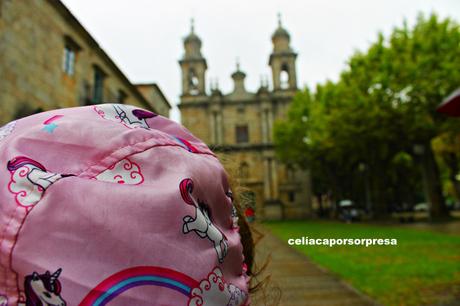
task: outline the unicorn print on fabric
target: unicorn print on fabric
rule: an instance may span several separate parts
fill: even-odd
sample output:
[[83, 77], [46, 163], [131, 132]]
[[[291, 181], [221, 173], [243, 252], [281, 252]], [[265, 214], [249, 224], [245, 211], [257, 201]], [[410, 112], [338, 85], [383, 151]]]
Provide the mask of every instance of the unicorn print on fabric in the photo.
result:
[[11, 176], [8, 186], [9, 191], [15, 195], [15, 199], [17, 204], [28, 208], [33, 206], [42, 198], [43, 194], [48, 187], [60, 179], [70, 175], [64, 175], [48, 172], [44, 166], [38, 162], [27, 157], [19, 156], [7, 162], [7, 168], [10, 172]]
[[247, 299], [247, 294], [232, 284], [225, 283], [222, 272], [217, 266], [208, 276], [207, 278], [202, 280], [199, 285], [191, 291], [191, 297], [187, 306], [213, 306], [217, 305], [234, 306], [241, 306]]
[[58, 278], [62, 270], [58, 269], [57, 271], [52, 274], [48, 271], [44, 274], [38, 274], [37, 272], [33, 272], [33, 274], [26, 276], [24, 284], [24, 288], [26, 299], [25, 303], [19, 303], [19, 306], [66, 306], [66, 302], [64, 300], [61, 296], [61, 284]]
[[114, 164], [106, 170], [102, 172], [95, 177], [96, 180], [109, 182], [121, 184], [138, 185], [144, 182], [144, 178], [139, 165], [133, 162], [127, 158], [126, 158]]
[[102, 104], [94, 106], [94, 109], [102, 118], [120, 123], [129, 128], [143, 128], [148, 129], [150, 128], [146, 120], [148, 118], [152, 118], [158, 116], [152, 112], [137, 108], [133, 106], [126, 105], [120, 104]]
[[8, 300], [6, 296], [2, 295], [0, 295], [0, 306], [7, 306], [8, 304]]
[[[14, 129], [16, 125], [16, 121], [13, 121], [5, 125], [0, 128], [0, 140], [4, 139], [5, 138], [9, 135], [11, 134]], [[0, 305], [1, 306], [1, 303]]]
[[225, 237], [221, 231], [212, 223], [211, 213], [208, 205], [200, 200], [197, 201], [193, 198], [192, 193], [194, 187], [193, 182], [190, 178], [188, 178], [181, 181], [179, 186], [182, 198], [186, 204], [191, 205], [195, 207], [195, 217], [190, 216], [188, 215], [183, 218], [183, 233], [186, 234], [193, 231], [201, 238], [208, 238], [213, 244], [217, 254], [219, 262], [222, 263], [227, 253], [228, 245]]

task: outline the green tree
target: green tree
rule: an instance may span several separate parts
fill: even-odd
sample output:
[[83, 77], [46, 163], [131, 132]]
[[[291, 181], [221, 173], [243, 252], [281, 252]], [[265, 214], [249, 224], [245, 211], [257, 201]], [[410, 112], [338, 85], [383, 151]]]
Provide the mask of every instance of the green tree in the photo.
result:
[[405, 127], [404, 132], [408, 135], [416, 157], [421, 166], [427, 197], [430, 203], [430, 211], [432, 218], [441, 218], [448, 215], [443, 196], [439, 170], [433, 150], [432, 140], [440, 134], [449, 133], [447, 134], [458, 133], [458, 122], [436, 112], [436, 108], [443, 99], [460, 85], [460, 29], [457, 23], [449, 19], [440, 20], [434, 13], [427, 18], [420, 14], [416, 24], [411, 30], [405, 23], [401, 28], [396, 28], [389, 39], [387, 49], [389, 70], [391, 71], [387, 88], [405, 120]]
[[[435, 109], [445, 96], [460, 85], [460, 27], [450, 19], [440, 20], [434, 14], [427, 18], [421, 14], [412, 30], [404, 23], [402, 27], [395, 28], [387, 40], [381, 33], [366, 52], [358, 52], [352, 56], [337, 82], [330, 82], [317, 86], [315, 94], [310, 93], [308, 89], [298, 94], [294, 100], [286, 121], [277, 123], [275, 127], [275, 141], [280, 159], [296, 163], [304, 168], [310, 168], [313, 177], [314, 191], [317, 195], [326, 192], [332, 192], [336, 198], [348, 196], [352, 193], [355, 198], [360, 197], [356, 187], [363, 179], [363, 174], [357, 170], [364, 169], [366, 174], [373, 211], [376, 216], [384, 216], [388, 211], [388, 205], [395, 201], [414, 201], [414, 196], [404, 199], [397, 193], [420, 185], [413, 179], [417, 172], [416, 165], [420, 166], [427, 198], [431, 204], [430, 212], [433, 218], [442, 218], [448, 214], [443, 198], [439, 170], [432, 147], [432, 140], [440, 134], [459, 135], [459, 122], [436, 113]], [[457, 158], [450, 165], [453, 172], [457, 171]]]

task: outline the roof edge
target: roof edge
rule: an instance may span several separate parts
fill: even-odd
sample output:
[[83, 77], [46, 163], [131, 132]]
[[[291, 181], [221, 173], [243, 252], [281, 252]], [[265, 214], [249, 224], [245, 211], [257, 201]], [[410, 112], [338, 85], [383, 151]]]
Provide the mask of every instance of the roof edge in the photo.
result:
[[170, 108], [172, 108], [172, 106], [171, 104], [162, 91], [158, 85], [158, 84], [153, 82], [149, 83], [148, 82], [146, 83], [134, 83], [133, 85], [137, 87], [144, 86], [151, 86], [156, 88], [160, 95]]
[[[143, 104], [147, 107], [153, 108], [144, 97], [137, 89], [134, 85], [108, 55], [100, 46], [98, 43], [64, 4], [61, 0], [46, 0], [50, 5], [55, 8], [58, 13], [63, 17], [64, 21], [68, 23], [82, 35], [86, 41], [106, 62], [119, 76], [128, 88], [133, 91], [136, 98]], [[153, 111], [156, 112], [155, 108]]]

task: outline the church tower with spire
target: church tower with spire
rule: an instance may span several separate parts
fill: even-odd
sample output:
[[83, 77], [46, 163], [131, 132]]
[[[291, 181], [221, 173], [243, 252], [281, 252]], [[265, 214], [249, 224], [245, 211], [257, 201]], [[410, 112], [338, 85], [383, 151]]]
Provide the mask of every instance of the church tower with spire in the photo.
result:
[[272, 71], [273, 88], [275, 91], [284, 90], [289, 90], [293, 91], [297, 90], [296, 68], [295, 65], [297, 54], [292, 49], [290, 45], [290, 36], [287, 30], [282, 27], [281, 19], [281, 15], [278, 13], [278, 27], [272, 36], [273, 50], [269, 59], [269, 65]]
[[184, 53], [179, 61], [181, 71], [182, 89], [180, 97], [180, 106], [182, 124], [190, 129], [198, 137], [207, 143], [214, 143], [215, 137], [211, 134], [215, 129], [211, 130], [209, 125], [203, 128], [203, 124], [209, 121], [209, 115], [200, 106], [208, 105], [210, 98], [206, 90], [206, 78], [207, 62], [201, 52], [202, 42], [198, 35], [195, 32], [195, 26], [193, 18], [191, 22], [190, 32], [183, 40]]
[[192, 18], [191, 25], [191, 29], [189, 35], [186, 36], [183, 41], [184, 47], [184, 54], [182, 58], [179, 62], [182, 70], [182, 97], [193, 96], [201, 96], [206, 95], [206, 86], [205, 75], [207, 67], [207, 64], [205, 59], [201, 53], [201, 47], [202, 43], [200, 38], [195, 34], [194, 21]]
[[272, 36], [273, 50], [269, 57], [269, 65], [272, 71], [272, 87], [270, 87], [267, 77], [262, 77], [260, 86], [256, 92], [249, 91], [245, 85], [246, 74], [242, 69], [238, 58], [236, 64], [236, 69], [231, 75], [233, 82], [233, 90], [228, 93], [222, 93], [216, 80], [210, 80], [210, 92], [206, 91], [205, 81], [206, 61], [201, 53], [201, 40], [195, 33], [193, 22], [190, 33], [184, 40], [184, 54], [179, 62], [182, 73], [182, 92], [179, 106], [183, 125], [200, 138], [224, 161], [230, 161], [230, 171], [238, 176], [240, 184], [248, 188], [244, 198], [251, 199], [258, 219], [284, 219], [308, 217], [311, 213], [311, 193], [309, 174], [291, 165], [282, 164], [276, 157], [273, 139], [273, 128], [275, 120], [286, 117], [289, 105], [297, 91], [296, 69], [295, 64], [297, 54], [291, 49], [289, 32], [282, 26], [280, 16], [278, 16], [278, 26]]

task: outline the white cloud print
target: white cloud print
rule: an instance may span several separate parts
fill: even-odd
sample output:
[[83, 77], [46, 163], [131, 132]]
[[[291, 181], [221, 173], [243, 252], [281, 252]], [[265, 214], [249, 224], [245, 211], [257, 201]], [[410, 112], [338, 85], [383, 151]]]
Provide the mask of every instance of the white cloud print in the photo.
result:
[[101, 181], [116, 183], [121, 184], [136, 185], [141, 184], [144, 180], [141, 170], [139, 165], [126, 158], [109, 167], [94, 178]]
[[223, 277], [222, 271], [217, 267], [208, 275], [207, 279], [203, 279], [198, 286], [191, 291], [191, 297], [187, 306], [213, 306], [217, 305], [230, 306], [240, 306], [244, 305], [247, 299], [247, 294], [236, 286], [226, 283]]

